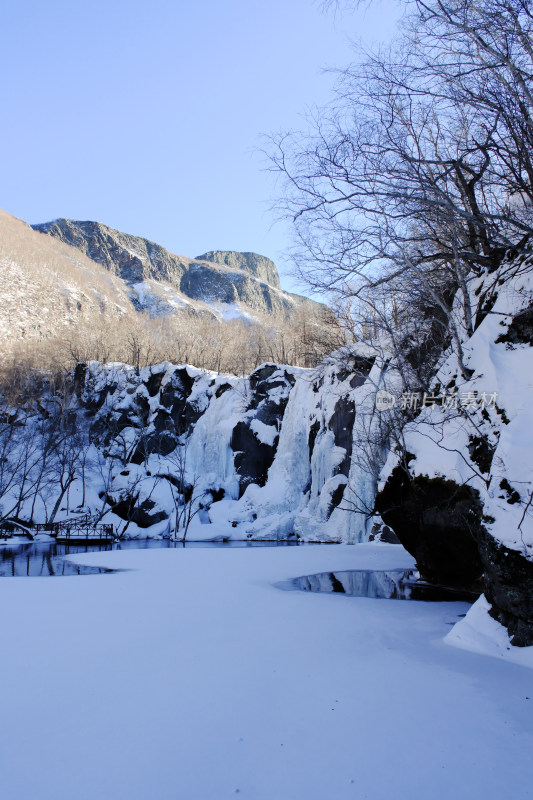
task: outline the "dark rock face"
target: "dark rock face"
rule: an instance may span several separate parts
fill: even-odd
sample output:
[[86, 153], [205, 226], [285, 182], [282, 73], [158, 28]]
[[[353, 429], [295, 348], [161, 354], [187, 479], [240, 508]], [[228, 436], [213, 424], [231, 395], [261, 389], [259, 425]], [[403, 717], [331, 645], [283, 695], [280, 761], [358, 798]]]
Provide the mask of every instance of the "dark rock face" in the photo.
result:
[[227, 303], [234, 303], [239, 301], [253, 310], [268, 314], [273, 313], [288, 313], [294, 309], [294, 305], [285, 293], [276, 292], [268, 285], [242, 272], [225, 270], [207, 263], [191, 262], [188, 270], [181, 279], [180, 288], [182, 292], [193, 299], [209, 302], [217, 301]]
[[[247, 408], [247, 412], [256, 412], [253, 416], [266, 425], [280, 425], [288, 399], [290, 391], [295, 381], [294, 375], [290, 372], [273, 364], [268, 364], [256, 370], [250, 376], [250, 384], [251, 396]], [[270, 395], [279, 388], [281, 392], [275, 392], [275, 396]]]
[[275, 458], [279, 436], [275, 437], [272, 444], [262, 442], [252, 428], [254, 419], [267, 426], [274, 426], [279, 430], [291, 389], [295, 381], [294, 375], [274, 364], [266, 364], [254, 371], [249, 377], [250, 397], [242, 421], [234, 428], [231, 441], [231, 447], [235, 454], [235, 466], [239, 475], [240, 497], [251, 482], [263, 487], [266, 482], [268, 472]]
[[[418, 305], [418, 311], [424, 320], [425, 332], [414, 339], [409, 334], [400, 345], [407, 363], [412, 367], [421, 386], [426, 386], [429, 380], [433, 377], [435, 365], [439, 357], [450, 344], [451, 339], [448, 329], [448, 320], [447, 311], [438, 305], [424, 304], [423, 308]], [[448, 309], [451, 309], [457, 288], [455, 281], [451, 281], [443, 294], [443, 299]]]
[[110, 383], [105, 385], [105, 386], [100, 392], [92, 392], [89, 397], [84, 394], [82, 390], [82, 401], [89, 416], [95, 415], [96, 413], [104, 404], [108, 395], [112, 395], [117, 387]]
[[403, 466], [397, 466], [376, 498], [376, 510], [395, 533], [403, 545], [416, 559], [418, 569], [426, 580], [460, 588], [475, 587], [480, 581], [483, 569], [477, 543], [484, 531], [482, 519], [483, 508], [477, 492], [466, 485], [460, 486], [452, 481], [424, 476], [412, 477]]
[[150, 397], [153, 397], [159, 392], [164, 375], [164, 371], [159, 371], [151, 374], [149, 379], [146, 384], [147, 389]]
[[275, 287], [280, 288], [279, 276], [275, 265], [270, 259], [251, 252], [241, 253], [230, 251], [211, 251], [195, 257], [199, 261], [206, 261], [211, 262], [234, 269], [251, 273], [253, 276]]
[[[115, 409], [111, 403], [107, 410], [102, 410], [103, 402], [117, 390], [117, 386], [111, 383], [98, 393], [92, 391], [86, 392], [83, 402], [89, 416], [96, 416], [90, 430], [91, 439], [107, 448], [127, 428], [136, 429], [132, 451], [124, 442], [124, 450], [120, 456], [124, 463], [130, 461], [137, 465], [143, 464], [150, 454], [156, 453], [165, 456], [172, 452], [176, 446], [177, 437], [193, 428], [203, 412], [190, 398], [195, 382], [185, 367], [176, 367], [167, 383], [162, 387], [165, 370], [164, 366], [159, 369], [153, 369], [147, 378], [128, 388], [127, 394], [133, 393], [133, 401], [130, 407], [126, 409], [119, 407]], [[159, 406], [153, 415], [146, 393], [152, 398], [159, 394]]]
[[510, 346], [523, 343], [533, 345], [533, 306], [531, 306], [514, 316], [508, 328], [507, 332], [496, 339], [496, 342], [505, 342]]
[[364, 384], [370, 372], [375, 361], [375, 357], [351, 356], [346, 366], [341, 366], [338, 372], [338, 377], [339, 381], [343, 381], [350, 377], [350, 387], [356, 388]]
[[178, 435], [185, 433], [197, 422], [202, 412], [192, 404], [189, 400], [194, 384], [194, 379], [189, 374], [185, 367], [180, 367], [175, 369], [171, 379], [165, 386], [161, 392], [160, 399], [161, 405], [168, 409], [170, 414], [170, 420], [167, 420], [167, 429], [172, 429]]
[[84, 362], [78, 362], [75, 367], [73, 379], [73, 389], [79, 401], [81, 398], [85, 384], [87, 372], [87, 364]]
[[317, 436], [320, 430], [320, 423], [318, 420], [314, 420], [310, 426], [308, 438], [309, 460], [310, 462], [312, 457]]
[[[142, 465], [152, 453], [166, 456], [174, 451], [180, 437], [190, 433], [208, 406], [212, 397], [219, 398], [233, 388], [229, 382], [206, 382], [201, 374], [192, 374], [186, 366], [172, 367], [165, 363], [159, 367], [146, 370], [138, 377], [130, 368], [129, 381], [118, 393], [118, 384], [108, 383], [104, 392], [88, 386], [85, 393], [85, 406], [95, 418], [91, 426], [91, 436], [93, 441], [106, 449], [112, 447], [116, 457], [124, 464]], [[230, 443], [239, 480], [239, 492], [241, 497], [249, 484], [264, 485], [276, 453], [281, 423], [290, 392], [295, 382], [295, 375], [290, 369], [267, 363], [259, 368], [249, 377], [249, 390], [243, 400], [242, 418], [233, 429]], [[117, 392], [117, 406], [102, 407], [105, 396]], [[133, 521], [131, 505], [120, 504], [118, 513]], [[203, 390], [198, 392], [197, 380], [204, 380]], [[131, 398], [124, 408], [124, 400], [129, 394]], [[147, 398], [158, 398], [156, 404]], [[214, 485], [215, 494], [220, 488]], [[122, 432], [129, 428], [127, 435]]]
[[189, 297], [209, 301], [218, 301], [226, 303], [233, 303], [239, 300], [239, 295], [234, 284], [226, 272], [215, 270], [207, 265], [199, 264], [194, 264], [183, 276], [180, 283], [180, 290]]
[[332, 431], [334, 435], [335, 445], [342, 448], [347, 452], [341, 464], [336, 469], [336, 474], [340, 473], [348, 477], [350, 469], [352, 450], [353, 428], [355, 417], [355, 406], [352, 400], [345, 397], [340, 397], [335, 406], [334, 413], [329, 422], [329, 427]]
[[477, 465], [481, 472], [489, 474], [496, 447], [488, 441], [486, 436], [471, 436], [469, 438], [469, 442], [468, 449], [471, 460]]
[[168, 514], [163, 510], [158, 511], [152, 514], [148, 513], [156, 506], [155, 502], [150, 499], [146, 499], [140, 503], [138, 501], [138, 495], [129, 495], [118, 501], [108, 494], [106, 499], [110, 506], [112, 506], [115, 514], [125, 521], [130, 521], [135, 523], [142, 528], [147, 528], [168, 518]]
[[250, 483], [254, 483], [260, 486], [265, 486], [269, 469], [274, 459], [276, 448], [260, 442], [246, 422], [239, 422], [232, 432], [231, 446], [235, 454], [234, 460], [237, 471], [240, 477], [240, 497]]
[[381, 522], [375, 522], [372, 527], [369, 537], [369, 541], [376, 541], [393, 544], [402, 544], [391, 528]]
[[330, 499], [327, 515], [329, 517], [335, 508], [339, 506], [343, 498], [347, 483], [340, 483], [336, 488], [331, 494]]
[[231, 390], [232, 386], [228, 383], [223, 383], [217, 388], [215, 392], [215, 396], [218, 398], [222, 396], [226, 391]]
[[33, 229], [55, 237], [79, 250], [114, 274], [118, 275], [128, 283], [136, 283], [151, 278], [168, 281], [174, 285], [179, 286], [180, 279], [187, 267], [187, 260], [172, 254], [158, 244], [142, 238], [123, 233], [96, 222], [59, 219], [53, 222], [34, 225]]
[[[263, 365], [254, 371], [249, 378], [250, 388], [257, 396], [260, 392], [259, 388], [262, 383], [264, 385], [267, 380], [275, 373], [278, 368], [277, 364], [272, 363]], [[263, 390], [263, 397], [267, 394], [266, 390]]]
[[504, 493], [498, 496], [502, 499], [506, 499], [508, 504], [513, 505], [521, 502], [521, 497], [519, 493], [512, 487], [508, 480], [504, 478], [501, 481], [499, 485], [500, 490]]
[[508, 629], [512, 644], [518, 646], [533, 646], [533, 563], [517, 551], [509, 549], [492, 538], [486, 531], [482, 531], [479, 537], [479, 548], [484, 570], [484, 593], [492, 606], [491, 615]]

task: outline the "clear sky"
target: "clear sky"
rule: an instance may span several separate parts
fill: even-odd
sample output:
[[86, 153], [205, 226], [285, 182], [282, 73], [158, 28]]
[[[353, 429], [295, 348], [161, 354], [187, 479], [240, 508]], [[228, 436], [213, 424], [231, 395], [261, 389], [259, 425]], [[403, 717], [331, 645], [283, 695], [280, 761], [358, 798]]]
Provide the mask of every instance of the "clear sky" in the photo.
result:
[[[94, 220], [156, 241], [176, 253], [192, 257], [211, 249], [255, 251], [274, 259], [285, 277], [289, 265], [283, 254], [289, 243], [288, 225], [275, 223], [270, 206], [277, 193], [273, 177], [262, 169], [265, 161], [259, 152], [262, 134], [300, 128], [306, 108], [329, 100], [334, 77], [323, 72], [324, 67], [341, 66], [351, 60], [350, 38], [377, 41], [390, 38], [399, 12], [393, 0], [383, 0], [354, 12], [325, 13], [314, 0], [271, 0], [259, 4], [250, 0], [89, 0], [0, 0], [0, 56], [1, 114], [0, 207], [32, 224], [62, 217]], [[296, 286], [282, 277], [285, 288]]]

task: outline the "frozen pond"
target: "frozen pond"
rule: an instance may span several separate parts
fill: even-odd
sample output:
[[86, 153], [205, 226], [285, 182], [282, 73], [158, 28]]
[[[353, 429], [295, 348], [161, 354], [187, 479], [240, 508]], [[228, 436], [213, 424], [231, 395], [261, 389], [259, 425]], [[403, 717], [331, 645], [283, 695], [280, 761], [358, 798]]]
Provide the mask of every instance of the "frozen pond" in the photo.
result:
[[[68, 555], [115, 550], [210, 548], [275, 547], [299, 546], [297, 542], [257, 541], [228, 541], [174, 542], [167, 539], [130, 539], [107, 544], [58, 544], [54, 542], [30, 542], [13, 545], [6, 544], [0, 547], [0, 577], [37, 577], [83, 575], [110, 573], [117, 571], [110, 568], [77, 564], [68, 559]], [[317, 592], [342, 593], [350, 596], [374, 598], [438, 601], [462, 600], [473, 603], [479, 595], [473, 593], [432, 585], [420, 580], [416, 569], [397, 569], [393, 570], [351, 570], [320, 573], [296, 578], [276, 584], [280, 589]]]
[[406, 570], [352, 570], [321, 573], [300, 577], [278, 584], [279, 588], [318, 592], [340, 593], [357, 597], [412, 600], [441, 601], [459, 600], [473, 603], [478, 597], [477, 593], [459, 590], [427, 583], [421, 580], [416, 569]]
[[395, 545], [307, 545], [300, 547], [197, 547], [158, 549], [169, 543], [134, 543], [115, 551], [83, 556], [84, 562], [119, 569], [114, 575], [70, 580], [5, 580], [1, 582], [3, 614], [0, 676], [4, 689], [0, 730], [1, 796], [10, 800], [148, 800], [330, 800], [400, 800], [530, 799], [533, 743], [531, 719], [531, 670], [443, 644], [451, 624], [470, 608], [466, 603], [367, 602], [276, 590], [272, 584], [290, 577], [342, 570], [406, 570], [413, 567], [412, 558]]
[[256, 541], [233, 541], [174, 542], [168, 539], [132, 539], [115, 542], [111, 544], [59, 544], [55, 542], [31, 542], [12, 545], [8, 544], [0, 546], [0, 577], [33, 577], [79, 575], [110, 573], [117, 571], [108, 568], [80, 565], [69, 560], [64, 556], [102, 551], [142, 549], [177, 549], [201, 547], [206, 548], [220, 547], [224, 548], [268, 546], [297, 546], [296, 542]]

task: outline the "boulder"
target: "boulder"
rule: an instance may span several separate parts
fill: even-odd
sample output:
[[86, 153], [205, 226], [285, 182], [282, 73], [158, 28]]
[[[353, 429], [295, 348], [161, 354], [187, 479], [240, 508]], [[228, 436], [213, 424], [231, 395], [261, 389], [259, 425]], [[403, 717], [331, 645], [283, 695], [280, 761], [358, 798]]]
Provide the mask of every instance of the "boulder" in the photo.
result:
[[460, 486], [453, 481], [438, 477], [431, 478], [419, 475], [412, 477], [404, 466], [396, 466], [381, 492], [377, 494], [375, 509], [381, 516], [385, 524], [391, 528], [403, 545], [414, 557], [422, 577], [431, 582], [464, 589], [477, 588], [480, 584], [483, 567], [477, 543], [483, 532], [483, 508], [478, 492], [467, 485]]

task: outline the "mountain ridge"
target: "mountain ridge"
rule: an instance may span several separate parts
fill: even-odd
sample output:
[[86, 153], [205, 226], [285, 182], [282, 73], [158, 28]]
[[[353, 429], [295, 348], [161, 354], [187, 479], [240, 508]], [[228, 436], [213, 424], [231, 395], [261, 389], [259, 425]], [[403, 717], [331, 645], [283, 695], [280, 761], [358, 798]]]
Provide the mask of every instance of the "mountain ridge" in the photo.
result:
[[[0, 306], [0, 355], [4, 360], [44, 368], [66, 367], [74, 360], [122, 361], [141, 365], [168, 360], [178, 363], [195, 363], [201, 368], [243, 374], [266, 360], [280, 360], [300, 366], [312, 366], [338, 345], [341, 335], [333, 313], [326, 306], [282, 291], [262, 279], [278, 276], [274, 263], [256, 254], [213, 251], [205, 256], [221, 260], [223, 264], [175, 256], [153, 242], [124, 234], [96, 223], [65, 224], [63, 228], [77, 241], [77, 247], [62, 239], [58, 222], [33, 226], [0, 210], [0, 273], [2, 280], [2, 302]], [[45, 235], [54, 227], [57, 235]]]
[[165, 281], [190, 299], [210, 302], [243, 303], [251, 309], [266, 314], [289, 314], [299, 304], [316, 310], [326, 308], [323, 304], [281, 289], [277, 268], [271, 260], [256, 253], [213, 250], [193, 258], [177, 255], [157, 243], [145, 238], [125, 233], [98, 222], [61, 218], [49, 222], [32, 224], [33, 230], [55, 238], [74, 247], [132, 286], [148, 280]]

